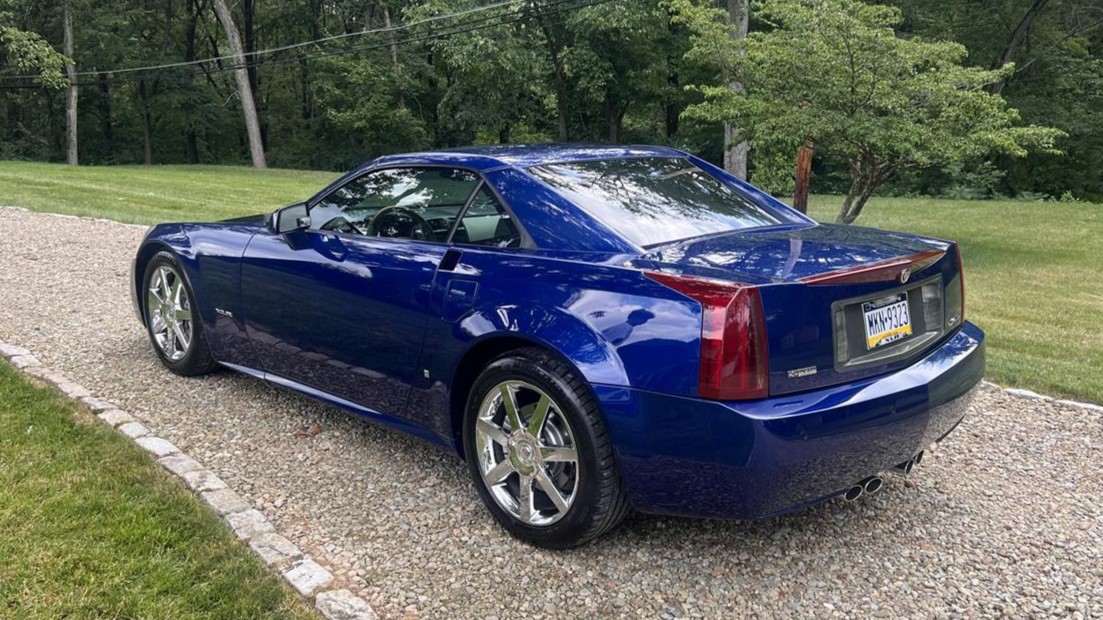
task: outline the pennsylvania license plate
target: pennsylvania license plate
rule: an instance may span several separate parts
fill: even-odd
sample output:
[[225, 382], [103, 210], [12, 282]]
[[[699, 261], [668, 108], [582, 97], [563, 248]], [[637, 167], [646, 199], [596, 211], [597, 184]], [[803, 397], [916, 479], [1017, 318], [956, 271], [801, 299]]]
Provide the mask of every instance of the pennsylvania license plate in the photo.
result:
[[907, 294], [902, 293], [890, 299], [863, 303], [862, 307], [867, 347], [868, 351], [902, 339], [912, 334], [912, 329]]

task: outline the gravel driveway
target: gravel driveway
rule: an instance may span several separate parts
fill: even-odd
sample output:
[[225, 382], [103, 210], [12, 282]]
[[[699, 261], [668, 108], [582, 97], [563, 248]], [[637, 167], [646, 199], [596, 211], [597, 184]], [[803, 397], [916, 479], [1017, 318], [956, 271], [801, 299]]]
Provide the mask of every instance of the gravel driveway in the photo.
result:
[[[632, 516], [618, 529], [588, 547], [567, 553], [540, 551], [514, 541], [491, 522], [459, 461], [420, 442], [374, 426], [284, 390], [229, 372], [198, 379], [179, 379], [160, 367], [131, 309], [126, 278], [132, 253], [143, 234], [138, 227], [0, 209], [0, 339], [32, 349], [39, 359], [125, 409], [203, 463], [261, 509], [280, 531], [336, 573], [338, 583], [368, 599], [382, 618], [679, 618], [792, 617], [796, 614], [847, 617], [1103, 617], [1103, 416], [1089, 411], [985, 389], [969, 417], [908, 479], [890, 478], [883, 493], [849, 504], [839, 501], [766, 522], [725, 522]], [[317, 423], [318, 435], [298, 432]]]

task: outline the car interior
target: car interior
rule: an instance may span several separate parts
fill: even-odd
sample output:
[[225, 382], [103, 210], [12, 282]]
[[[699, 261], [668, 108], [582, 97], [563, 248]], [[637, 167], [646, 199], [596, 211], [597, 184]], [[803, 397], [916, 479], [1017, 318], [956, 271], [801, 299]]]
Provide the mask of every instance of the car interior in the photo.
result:
[[478, 191], [456, 229], [453, 239], [455, 243], [503, 247], [519, 247], [522, 239], [510, 216], [490, 189], [471, 171], [445, 168], [399, 168], [374, 171], [352, 180], [333, 191], [310, 208], [312, 228], [349, 234], [445, 242], [471, 192], [478, 186]]

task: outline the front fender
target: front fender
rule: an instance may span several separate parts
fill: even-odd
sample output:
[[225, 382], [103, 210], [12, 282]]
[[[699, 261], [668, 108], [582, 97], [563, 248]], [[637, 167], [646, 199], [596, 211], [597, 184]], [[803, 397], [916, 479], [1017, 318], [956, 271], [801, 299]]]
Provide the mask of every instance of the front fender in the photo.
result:
[[[163, 224], [152, 228], [140, 247], [135, 260], [133, 281], [136, 292], [142, 290], [142, 280], [148, 260], [164, 249], [174, 254], [194, 294], [193, 304], [205, 331], [212, 354], [217, 360], [252, 367], [255, 363], [245, 337], [244, 316], [240, 308], [240, 262], [249, 241], [258, 230], [256, 225], [239, 222], [217, 222], [209, 224]], [[135, 293], [135, 302], [139, 310], [139, 317], [144, 316], [141, 297]]]

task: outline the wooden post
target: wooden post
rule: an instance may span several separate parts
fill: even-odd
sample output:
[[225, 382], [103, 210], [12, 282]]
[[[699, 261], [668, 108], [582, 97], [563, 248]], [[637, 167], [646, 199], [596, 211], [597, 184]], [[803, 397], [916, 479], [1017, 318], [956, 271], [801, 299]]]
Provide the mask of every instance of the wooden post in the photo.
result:
[[793, 207], [802, 213], [807, 213], [807, 206], [810, 182], [811, 168], [814, 150], [814, 141], [809, 137], [797, 148], [796, 169], [795, 178], [796, 184], [793, 201]]
[[67, 163], [74, 166], [78, 165], [78, 89], [75, 62], [72, 7], [72, 0], [66, 0], [63, 11], [63, 52], [66, 57], [65, 64], [66, 75], [69, 83], [66, 98], [66, 109]]

